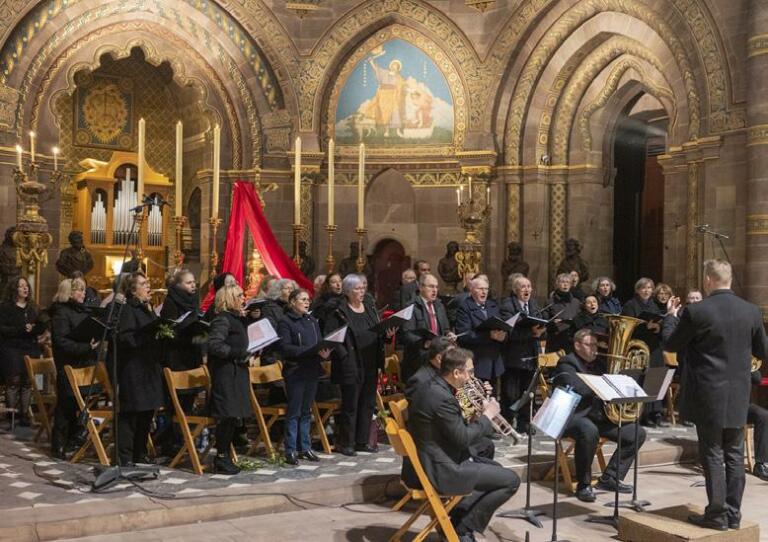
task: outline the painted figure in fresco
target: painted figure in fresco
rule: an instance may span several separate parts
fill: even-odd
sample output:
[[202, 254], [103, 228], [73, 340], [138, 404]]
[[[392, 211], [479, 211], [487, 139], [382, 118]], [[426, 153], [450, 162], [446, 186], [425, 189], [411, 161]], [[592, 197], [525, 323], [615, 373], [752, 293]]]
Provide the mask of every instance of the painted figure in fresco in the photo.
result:
[[385, 53], [382, 49], [368, 60], [376, 76], [379, 85], [373, 98], [369, 103], [364, 115], [374, 120], [377, 130], [383, 130], [384, 137], [390, 137], [393, 131], [399, 132], [403, 125], [405, 117], [405, 80], [401, 74], [402, 64], [400, 60], [395, 59], [390, 62], [387, 71], [376, 64], [375, 59]]
[[62, 250], [55, 264], [57, 271], [66, 277], [70, 277], [74, 271], [80, 271], [83, 275], [87, 275], [94, 267], [94, 261], [89, 251], [85, 248], [83, 234], [81, 231], [73, 230], [68, 237], [70, 247]]

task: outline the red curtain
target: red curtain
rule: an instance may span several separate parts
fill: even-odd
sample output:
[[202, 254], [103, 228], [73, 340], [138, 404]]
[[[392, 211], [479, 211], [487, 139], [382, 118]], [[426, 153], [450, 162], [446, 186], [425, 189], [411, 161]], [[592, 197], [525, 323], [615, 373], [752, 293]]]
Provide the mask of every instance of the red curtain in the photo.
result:
[[[232, 205], [225, 244], [222, 272], [232, 273], [239, 284], [243, 284], [245, 229], [246, 225], [253, 238], [255, 248], [259, 251], [268, 273], [277, 277], [293, 279], [303, 288], [313, 293], [313, 283], [303, 275], [292, 259], [286, 254], [278, 243], [264, 215], [259, 198], [252, 184], [248, 182], [239, 180], [234, 184]], [[205, 311], [212, 302], [215, 293], [212, 286], [201, 306]]]

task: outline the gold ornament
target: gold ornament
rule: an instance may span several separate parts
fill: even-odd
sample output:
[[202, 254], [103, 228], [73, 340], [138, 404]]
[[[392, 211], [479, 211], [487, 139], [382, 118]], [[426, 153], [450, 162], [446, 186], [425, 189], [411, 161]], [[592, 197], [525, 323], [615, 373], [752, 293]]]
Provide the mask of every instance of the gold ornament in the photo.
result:
[[84, 118], [90, 130], [97, 140], [102, 143], [110, 142], [122, 132], [128, 118], [128, 106], [124, 97], [117, 85], [113, 82], [101, 81], [88, 91], [83, 104]]

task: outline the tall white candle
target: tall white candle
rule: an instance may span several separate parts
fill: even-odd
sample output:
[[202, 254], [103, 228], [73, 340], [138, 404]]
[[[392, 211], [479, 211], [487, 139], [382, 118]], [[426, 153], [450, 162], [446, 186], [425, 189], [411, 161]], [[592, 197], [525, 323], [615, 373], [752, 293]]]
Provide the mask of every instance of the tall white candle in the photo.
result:
[[335, 172], [334, 156], [335, 152], [335, 142], [330, 138], [328, 146], [328, 225], [334, 225], [334, 194]]
[[35, 141], [36, 135], [34, 131], [30, 131], [29, 133], [30, 141], [30, 160], [33, 164], [35, 161]]
[[144, 180], [145, 168], [144, 164], [145, 160], [145, 119], [141, 118], [138, 124], [138, 152], [137, 197], [139, 201], [143, 201], [144, 189]]
[[58, 159], [59, 149], [58, 147], [54, 147], [52, 148], [52, 152], [54, 159], [54, 171], [58, 171]]
[[489, 206], [490, 204], [491, 194], [491, 190], [489, 185], [487, 188], [486, 186], [486, 206]]
[[469, 201], [472, 202], [474, 201], [473, 194], [472, 180], [472, 176], [470, 175], [468, 179], [468, 191]]
[[175, 192], [175, 216], [182, 216], [182, 173], [183, 159], [182, 155], [183, 137], [183, 125], [181, 121], [178, 121], [176, 125], [176, 149]]
[[359, 149], [359, 160], [358, 183], [358, 229], [364, 229], [364, 209], [365, 171], [365, 147], [364, 143], [361, 143]]
[[17, 155], [17, 166], [19, 170], [21, 170], [23, 165], [22, 162], [23, 149], [20, 144], [19, 146], [17, 143], [16, 147]]
[[457, 204], [459, 207], [461, 204], [461, 196], [460, 189], [458, 188], [456, 188]]
[[219, 199], [220, 167], [220, 153], [221, 141], [220, 126], [217, 124], [214, 128], [213, 172], [212, 191], [212, 209], [211, 216], [218, 219]]
[[301, 138], [296, 136], [294, 152], [294, 224], [298, 225], [301, 224], [300, 202], [301, 196]]

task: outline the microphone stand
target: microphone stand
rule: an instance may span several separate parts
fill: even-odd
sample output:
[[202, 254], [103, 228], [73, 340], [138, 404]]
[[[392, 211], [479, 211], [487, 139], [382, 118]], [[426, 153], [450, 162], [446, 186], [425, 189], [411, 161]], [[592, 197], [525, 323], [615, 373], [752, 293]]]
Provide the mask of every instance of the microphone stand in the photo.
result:
[[[638, 479], [639, 429], [639, 419], [640, 409], [638, 408], [634, 423], [635, 424], [634, 433], [634, 454], [633, 477], [633, 495], [631, 501], [622, 501], [617, 505], [620, 507], [633, 509], [637, 512], [644, 512], [646, 507], [651, 505], [651, 502], [646, 500], [639, 500], [637, 495], [638, 489]], [[610, 506], [611, 503], [607, 503], [606, 506]]]
[[[729, 236], [710, 229], [708, 225], [703, 225], [696, 228], [697, 232], [705, 235], [709, 235], [718, 241], [721, 250], [727, 262], [733, 267], [732, 262], [726, 249], [723, 240], [725, 239], [729, 239]], [[737, 275], [733, 272], [733, 280], [739, 291], [742, 291], [741, 285]]]
[[[117, 353], [118, 347], [117, 340], [120, 318], [125, 302], [121, 302], [116, 299], [121, 273], [117, 273], [113, 285], [113, 299], [107, 319], [108, 325], [101, 340], [106, 340], [107, 334], [111, 334], [112, 345], [111, 376], [113, 383], [113, 405], [112, 419], [113, 441], [113, 464], [105, 468], [99, 466], [95, 467], [96, 477], [92, 484], [92, 492], [98, 492], [103, 491], [123, 480], [133, 483], [137, 480], [150, 479], [157, 479], [159, 475], [159, 467], [153, 465], [143, 466], [124, 467], [120, 464], [119, 455], [119, 416], [120, 412], [119, 401], [119, 378], [117, 370]], [[140, 242], [137, 230], [140, 216], [144, 208], [154, 205], [154, 201], [146, 200], [133, 209], [134, 212], [131, 229], [125, 248], [121, 268], [125, 264], [131, 246], [135, 243], [138, 248]]]

